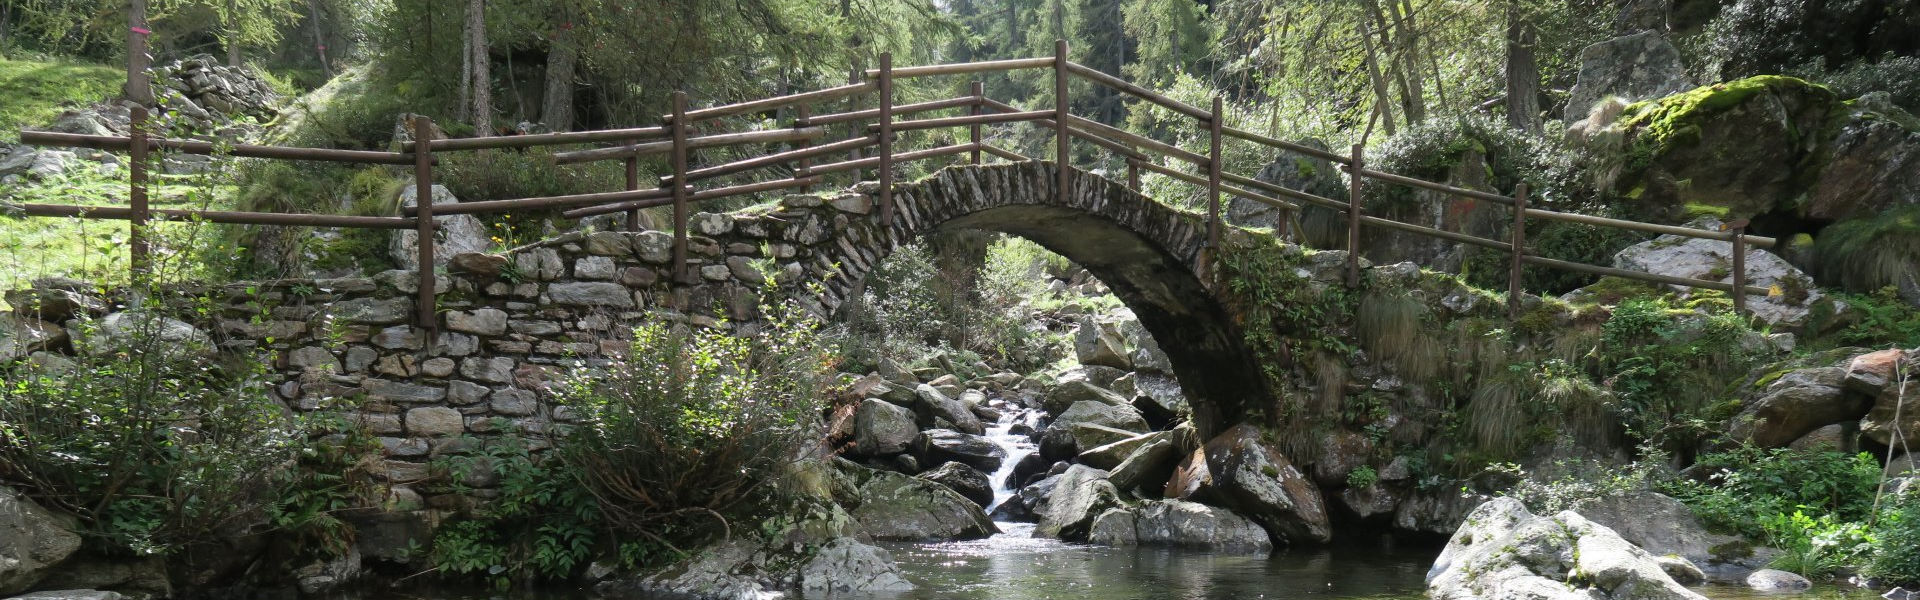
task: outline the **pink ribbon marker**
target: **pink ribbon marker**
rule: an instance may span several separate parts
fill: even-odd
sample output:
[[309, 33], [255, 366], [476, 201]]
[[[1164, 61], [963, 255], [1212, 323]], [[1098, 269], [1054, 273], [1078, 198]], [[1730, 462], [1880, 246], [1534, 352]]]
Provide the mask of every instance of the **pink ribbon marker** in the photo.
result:
[[141, 27], [130, 27], [132, 32], [137, 33], [143, 35], [149, 35], [152, 33], [151, 30]]

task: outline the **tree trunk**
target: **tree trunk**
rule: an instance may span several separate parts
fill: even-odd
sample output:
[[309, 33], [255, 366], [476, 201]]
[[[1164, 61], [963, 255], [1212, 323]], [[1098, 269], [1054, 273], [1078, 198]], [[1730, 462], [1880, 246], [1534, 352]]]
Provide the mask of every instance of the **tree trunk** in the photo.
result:
[[131, 0], [129, 5], [128, 73], [127, 85], [123, 91], [127, 98], [142, 105], [153, 106], [154, 100], [148, 74], [149, 61], [147, 41], [148, 35], [141, 32], [147, 29], [147, 0]]
[[1517, 0], [1508, 0], [1508, 25], [1506, 35], [1506, 103], [1508, 120], [1511, 125], [1529, 133], [1539, 134], [1542, 129], [1538, 99], [1538, 91], [1540, 76], [1534, 53], [1534, 49], [1537, 33], [1529, 20], [1524, 16]]
[[1419, 58], [1420, 54], [1411, 5], [1403, 12], [1397, 0], [1387, 0], [1387, 8], [1396, 25], [1394, 29], [1398, 48], [1397, 68], [1400, 73], [1403, 90], [1403, 105], [1410, 123], [1425, 121], [1427, 114]]
[[492, 103], [489, 68], [490, 54], [486, 36], [485, 13], [485, 0], [470, 0], [467, 21], [472, 77], [472, 121], [478, 137], [492, 136]]
[[311, 24], [312, 35], [318, 61], [324, 78], [329, 79], [333, 77], [330, 61], [327, 56], [328, 49], [322, 26], [322, 13], [317, 0], [308, 0], [309, 17]]
[[1380, 121], [1387, 135], [1391, 136], [1395, 134], [1394, 121], [1390, 106], [1392, 101], [1388, 83], [1383, 74], [1379, 63], [1378, 54], [1365, 24], [1366, 17], [1363, 15], [1358, 26], [1358, 33], [1365, 51], [1365, 62], [1375, 95], [1375, 107], [1380, 113]]
[[236, 0], [226, 0], [225, 4], [226, 10], [226, 16], [227, 38], [225, 42], [227, 54], [227, 65], [231, 67], [237, 67], [241, 64], [239, 12], [236, 5]]

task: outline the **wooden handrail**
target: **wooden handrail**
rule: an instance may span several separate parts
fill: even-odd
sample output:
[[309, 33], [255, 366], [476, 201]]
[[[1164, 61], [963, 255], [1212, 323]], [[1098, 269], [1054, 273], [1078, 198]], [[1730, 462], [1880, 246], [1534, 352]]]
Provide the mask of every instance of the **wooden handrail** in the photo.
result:
[[[1053, 111], [1042, 110], [1021, 112], [972, 115], [901, 121], [894, 121], [892, 127], [896, 131], [931, 129], [1015, 122], [1044, 120], [1052, 115]], [[869, 130], [877, 131], [880, 124], [868, 125]]]
[[[880, 111], [877, 108], [813, 116], [802, 119], [796, 118], [796, 126], [827, 125], [856, 121], [865, 121], [878, 118]], [[971, 97], [958, 97], [894, 106], [893, 115], [914, 114], [930, 111], [968, 106], [974, 103], [975, 99]]]
[[[825, 127], [806, 127], [688, 137], [685, 141], [688, 150], [745, 144], [789, 142], [804, 139], [815, 139], [826, 135]], [[557, 164], [571, 164], [604, 160], [623, 159], [627, 157], [670, 153], [674, 147], [674, 141], [663, 141], [558, 153], [552, 155]]]
[[[1042, 57], [974, 62], [897, 68], [892, 71], [893, 78], [913, 78], [929, 76], [1008, 71], [1015, 70], [1047, 68], [1053, 66], [1055, 60], [1050, 57]], [[869, 69], [864, 72], [867, 79], [878, 79], [880, 70], [876, 69]]]
[[[217, 145], [211, 142], [188, 140], [178, 140], [148, 137], [148, 147], [167, 149], [189, 154], [204, 155], [228, 155], [253, 158], [403, 165], [410, 165], [415, 162], [411, 153], [288, 147], [245, 144], [229, 144]], [[130, 150], [133, 141], [129, 137], [76, 134], [28, 130], [21, 132], [20, 143], [37, 146], [66, 147], [79, 147], [115, 151]]]
[[[690, 122], [704, 121], [744, 113], [790, 106], [805, 103], [816, 103], [877, 90], [877, 84], [873, 82], [859, 82], [846, 85], [807, 92], [686, 111], [683, 118]], [[671, 123], [674, 119], [673, 114], [661, 116], [663, 122]]]
[[[400, 229], [413, 229], [417, 219], [404, 217], [347, 216], [264, 212], [226, 211], [209, 211], [185, 209], [147, 209], [147, 213], [169, 220], [201, 220], [214, 223], [260, 225]], [[29, 216], [69, 218], [73, 217], [118, 220], [131, 220], [135, 217], [133, 208], [120, 207], [45, 204], [18, 204], [23, 213]]]
[[[863, 148], [879, 143], [879, 136], [875, 134], [812, 147], [796, 149], [689, 171], [687, 175], [688, 183], [794, 161], [809, 159], [857, 148]], [[662, 186], [670, 185], [673, 178], [669, 176], [661, 176], [660, 181]]]
[[1126, 93], [1168, 108], [1202, 121], [1210, 121], [1214, 118], [1212, 112], [1170, 98], [1109, 74], [1072, 62], [1067, 62], [1069, 72], [1091, 81], [1105, 85]]
[[[482, 137], [433, 139], [427, 146], [434, 151], [457, 151], [510, 148], [524, 148], [540, 146], [619, 141], [666, 137], [669, 133], [665, 126], [633, 128]], [[412, 152], [417, 145], [413, 140], [399, 144], [401, 152]]]

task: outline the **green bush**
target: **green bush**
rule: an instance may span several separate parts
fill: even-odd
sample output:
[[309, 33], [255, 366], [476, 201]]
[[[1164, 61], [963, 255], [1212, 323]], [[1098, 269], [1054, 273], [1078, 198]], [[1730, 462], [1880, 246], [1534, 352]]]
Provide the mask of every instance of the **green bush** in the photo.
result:
[[602, 511], [595, 497], [581, 484], [583, 479], [570, 463], [530, 453], [523, 431], [483, 442], [468, 440], [478, 450], [472, 453], [446, 456], [436, 460], [436, 468], [445, 472], [459, 493], [479, 470], [489, 470], [497, 479], [499, 496], [450, 522], [435, 533], [430, 554], [431, 561], [441, 573], [482, 579], [503, 590], [516, 581], [565, 579], [587, 564], [601, 548]]
[[1599, 365], [1602, 378], [1617, 400], [1616, 407], [1629, 434], [1644, 442], [1684, 446], [1714, 432], [1714, 424], [1706, 421], [1704, 411], [1718, 400], [1716, 391], [1726, 389], [1726, 382], [1745, 372], [1754, 358], [1750, 352], [1740, 350], [1739, 339], [1748, 332], [1748, 325], [1737, 315], [1716, 305], [1712, 314], [1701, 316], [1694, 306], [1675, 308], [1665, 298], [1637, 298], [1621, 302], [1602, 325]]
[[1814, 250], [1817, 275], [1824, 281], [1857, 293], [1869, 293], [1887, 286], [1900, 286], [1920, 279], [1920, 205], [1911, 205], [1890, 210], [1876, 217], [1848, 220], [1826, 227], [1815, 237]]
[[1702, 456], [1696, 466], [1711, 473], [1711, 483], [1683, 479], [1666, 485], [1662, 491], [1689, 505], [1710, 527], [1763, 540], [1769, 535], [1769, 522], [1802, 511], [1838, 523], [1863, 522], [1871, 516], [1873, 499], [1882, 473], [1872, 455], [1742, 447], [1730, 451]]
[[306, 437], [270, 394], [270, 361], [251, 355], [213, 361], [208, 342], [168, 334], [167, 310], [151, 305], [126, 313], [124, 334], [107, 335], [101, 322], [81, 321], [77, 332], [87, 350], [66, 366], [55, 360], [29, 361], [4, 367], [4, 387], [0, 387], [0, 479], [39, 501], [78, 515], [83, 533], [112, 551], [162, 556], [237, 528], [264, 522], [280, 475]]
[[1759, 523], [1766, 533], [1767, 544], [1783, 552], [1768, 565], [1773, 568], [1795, 573], [1814, 579], [1824, 579], [1868, 556], [1872, 549], [1872, 541], [1863, 523], [1838, 521], [1830, 514], [1815, 518], [1807, 516], [1803, 510], [1796, 510], [1790, 514], [1773, 514], [1762, 517]]
[[462, 201], [496, 200], [620, 191], [624, 189], [624, 175], [618, 162], [605, 162], [564, 165], [556, 164], [551, 154], [535, 151], [498, 149], [447, 153], [440, 156], [440, 164], [435, 171], [435, 179]]
[[1920, 493], [1909, 492], [1902, 496], [1886, 498], [1887, 504], [1874, 530], [1873, 554], [1863, 573], [1884, 585], [1920, 586]]
[[833, 385], [830, 379], [834, 364], [815, 324], [792, 305], [768, 306], [766, 321], [752, 336], [738, 337], [710, 329], [691, 330], [655, 323], [636, 328], [629, 355], [613, 364], [582, 369], [558, 388], [558, 401], [578, 411], [581, 423], [558, 441], [555, 451], [596, 501], [606, 523], [622, 533], [667, 543], [669, 528], [690, 534], [730, 530], [726, 521], [771, 505], [787, 495], [788, 466], [818, 441], [818, 418]]

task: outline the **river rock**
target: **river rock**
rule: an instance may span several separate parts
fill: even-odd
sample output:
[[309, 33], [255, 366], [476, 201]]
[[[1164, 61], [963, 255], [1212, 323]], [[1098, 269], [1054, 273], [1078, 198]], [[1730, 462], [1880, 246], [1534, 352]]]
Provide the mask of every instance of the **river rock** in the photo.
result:
[[[484, 253], [492, 247], [491, 237], [485, 225], [472, 214], [435, 216], [433, 259], [436, 266], [446, 266], [454, 255], [465, 253]], [[418, 232], [412, 228], [395, 231], [390, 240], [389, 256], [401, 270], [418, 271]], [[461, 202], [446, 187], [436, 184], [431, 187], [431, 201], [436, 206], [452, 205]], [[417, 206], [417, 186], [409, 184], [400, 191], [400, 201], [403, 207]]]
[[1436, 534], [1448, 534], [1458, 529], [1472, 511], [1490, 498], [1484, 495], [1462, 493], [1459, 489], [1421, 492], [1417, 490], [1395, 508], [1392, 522], [1395, 529], [1411, 532], [1422, 532]]
[[1804, 577], [1790, 572], [1773, 569], [1761, 569], [1749, 574], [1745, 579], [1745, 584], [1752, 589], [1768, 592], [1792, 592], [1805, 591], [1812, 588], [1812, 582]]
[[1050, 389], [1042, 399], [1042, 408], [1048, 413], [1059, 417], [1075, 404], [1090, 402], [1114, 406], [1130, 406], [1128, 399], [1112, 391], [1093, 384], [1086, 380], [1075, 379], [1063, 382]]
[[1805, 217], [1824, 221], [1877, 217], [1891, 209], [1913, 203], [1920, 195], [1920, 131], [1913, 128], [1912, 116], [1884, 101], [1884, 91], [1865, 95], [1853, 102], [1849, 114], [1826, 147], [1830, 155], [1816, 175], [1805, 208]]
[[926, 425], [934, 425], [943, 419], [962, 432], [978, 436], [984, 432], [983, 424], [965, 404], [949, 396], [930, 384], [919, 384], [914, 389], [916, 400], [914, 408], [921, 424]]
[[998, 531], [979, 505], [940, 484], [895, 473], [868, 469], [843, 460], [836, 460], [836, 470], [845, 476], [853, 491], [845, 497], [836, 497], [845, 505], [850, 504], [850, 518], [874, 539], [889, 541], [938, 541], [985, 538]]
[[[1616, 253], [1613, 263], [1619, 268], [1661, 275], [1731, 283], [1729, 267], [1733, 255], [1731, 242], [1667, 235], [1663, 235], [1653, 240], [1633, 245]], [[1777, 286], [1786, 290], [1805, 290], [1804, 298], [1786, 294], [1775, 296], [1748, 296], [1748, 307], [1754, 316], [1780, 327], [1797, 328], [1803, 325], [1820, 304], [1833, 304], [1828, 309], [1837, 310], [1843, 307], [1814, 287], [1813, 279], [1780, 257], [1764, 250], [1750, 247], [1746, 251], [1747, 285], [1765, 288]], [[1708, 218], [1689, 223], [1692, 227], [1714, 231], [1722, 229], [1719, 220]], [[1681, 286], [1671, 286], [1677, 293], [1688, 294], [1694, 290]]]
[[1651, 554], [1627, 542], [1611, 530], [1570, 511], [1551, 516], [1534, 516], [1515, 498], [1499, 498], [1482, 505], [1468, 517], [1426, 575], [1428, 596], [1434, 600], [1503, 600], [1522, 597], [1540, 600], [1705, 600], [1703, 596], [1685, 588], [1666, 574]]
[[106, 313], [109, 308], [105, 301], [94, 295], [75, 289], [64, 289], [68, 287], [81, 287], [80, 282], [69, 282], [36, 280], [33, 288], [8, 291], [4, 295], [6, 301], [18, 315], [35, 317], [51, 323], [63, 323], [67, 320], [83, 316], [98, 316]]
[[1163, 429], [1191, 417], [1190, 406], [1178, 381], [1171, 377], [1144, 373], [1128, 375], [1131, 390], [1124, 392], [1120, 391], [1121, 384], [1116, 382], [1115, 391], [1132, 398], [1130, 405], [1140, 412], [1150, 426], [1156, 429]]
[[10, 361], [25, 357], [38, 351], [49, 349], [63, 350], [69, 341], [69, 334], [65, 329], [52, 323], [31, 318], [9, 318], [0, 314], [0, 361]]
[[1200, 500], [1229, 507], [1261, 524], [1278, 541], [1289, 543], [1323, 543], [1331, 539], [1331, 530], [1323, 498], [1317, 488], [1281, 454], [1269, 448], [1261, 441], [1259, 430], [1251, 425], [1241, 424], [1229, 429], [1208, 442], [1178, 466], [1166, 489], [1167, 496], [1185, 500]]
[[994, 497], [993, 486], [987, 473], [961, 462], [951, 461], [924, 473], [919, 473], [916, 477], [943, 485], [984, 508], [992, 504]]
[[1138, 435], [1082, 451], [1076, 458], [1076, 462], [1104, 470], [1114, 469], [1123, 461], [1137, 450], [1154, 441], [1164, 438], [1167, 434], [1159, 432]]
[[1904, 383], [1904, 394], [1896, 389], [1881, 393], [1870, 410], [1860, 422], [1861, 435], [1884, 445], [1890, 445], [1898, 431], [1909, 444], [1920, 443], [1920, 376]]
[[0, 486], [0, 595], [14, 594], [32, 587], [77, 551], [81, 543], [81, 537], [73, 532], [70, 521], [23, 497], [10, 488]]
[[1616, 96], [1628, 103], [1665, 96], [1694, 88], [1693, 83], [1687, 75], [1679, 52], [1661, 31], [1643, 31], [1621, 36], [1587, 46], [1579, 54], [1580, 66], [1575, 85], [1571, 88], [1563, 117], [1569, 123], [1585, 119], [1593, 106], [1603, 97]]
[[1226, 509], [1177, 500], [1155, 500], [1146, 502], [1134, 509], [1114, 508], [1101, 513], [1092, 523], [1088, 539], [1090, 543], [1114, 546], [1163, 546], [1223, 553], [1248, 554], [1267, 554], [1273, 547], [1265, 531], [1252, 521]]
[[914, 454], [926, 465], [938, 465], [950, 461], [957, 461], [987, 472], [995, 472], [1006, 457], [1006, 450], [988, 438], [946, 429], [935, 429], [922, 432], [913, 441]]
[[879, 592], [896, 592], [914, 589], [888, 551], [848, 537], [838, 537], [815, 549], [798, 570], [798, 582], [800, 589], [810, 595], [814, 593], [837, 594], [855, 594]]
[[1110, 404], [1098, 401], [1081, 401], [1073, 404], [1055, 418], [1050, 427], [1058, 427], [1077, 424], [1092, 424], [1137, 433], [1148, 431], [1149, 426], [1136, 410], [1124, 403], [1118, 404]]
[[870, 398], [862, 401], [855, 413], [854, 420], [855, 453], [866, 456], [877, 456], [895, 454], [906, 451], [919, 433], [911, 410], [883, 401]]
[[1073, 465], [1062, 474], [1038, 509], [1039, 521], [1034, 535], [1073, 541], [1085, 541], [1095, 518], [1108, 509], [1121, 505], [1119, 493], [1106, 478], [1107, 472], [1082, 465]]
[[1180, 458], [1180, 454], [1173, 440], [1164, 436], [1149, 441], [1135, 449], [1110, 472], [1109, 480], [1118, 489], [1124, 492], [1139, 489], [1157, 491], [1171, 475]]
[[1079, 319], [1074, 338], [1074, 350], [1080, 364], [1111, 367], [1123, 370], [1132, 370], [1130, 355], [1127, 349], [1125, 339], [1115, 322], [1090, 315], [1083, 315]]
[[1866, 397], [1845, 392], [1841, 387], [1847, 371], [1839, 366], [1795, 370], [1784, 374], [1761, 391], [1757, 397], [1747, 402], [1745, 408], [1729, 422], [1729, 437], [1769, 448], [1785, 446], [1825, 425], [1858, 419], [1867, 413], [1870, 406]]
[[1580, 505], [1578, 512], [1594, 523], [1607, 527], [1627, 541], [1657, 556], [1677, 556], [1695, 565], [1705, 565], [1714, 560], [1712, 548], [1737, 541], [1735, 537], [1711, 533], [1689, 507], [1675, 499], [1653, 491], [1637, 491], [1623, 494], [1602, 495]]

